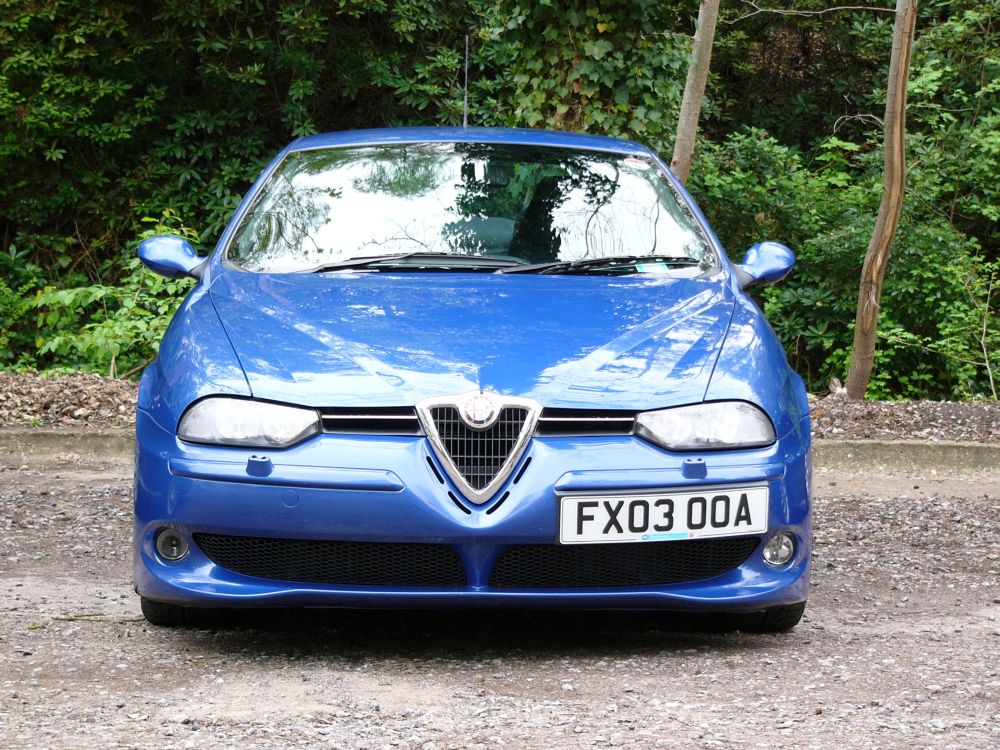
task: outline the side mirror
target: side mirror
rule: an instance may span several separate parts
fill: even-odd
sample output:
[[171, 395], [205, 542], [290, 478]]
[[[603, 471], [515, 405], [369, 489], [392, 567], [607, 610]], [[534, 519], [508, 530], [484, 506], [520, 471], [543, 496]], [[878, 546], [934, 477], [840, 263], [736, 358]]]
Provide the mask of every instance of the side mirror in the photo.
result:
[[796, 261], [796, 257], [792, 250], [781, 244], [769, 241], [756, 244], [749, 248], [744, 256], [743, 263], [735, 266], [736, 272], [741, 288], [745, 289], [752, 286], [762, 286], [778, 282], [790, 272]]
[[158, 235], [142, 241], [138, 248], [138, 255], [143, 265], [159, 275], [169, 278], [176, 278], [180, 276], [189, 276], [200, 279], [203, 273], [203, 264], [207, 259], [198, 256], [191, 244], [183, 238], [171, 235]]

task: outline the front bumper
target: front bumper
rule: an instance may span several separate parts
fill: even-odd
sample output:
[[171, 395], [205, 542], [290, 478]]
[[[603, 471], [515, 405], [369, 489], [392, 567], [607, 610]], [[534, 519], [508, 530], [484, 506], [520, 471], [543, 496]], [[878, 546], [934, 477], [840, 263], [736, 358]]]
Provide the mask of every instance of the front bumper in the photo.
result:
[[[282, 606], [347, 607], [483, 607], [750, 611], [803, 601], [807, 598], [810, 538], [810, 473], [808, 447], [794, 432], [767, 449], [699, 455], [708, 469], [702, 478], [686, 478], [681, 464], [692, 455], [671, 454], [630, 436], [535, 438], [497, 497], [480, 507], [463, 502], [430, 453], [426, 438], [321, 434], [287, 450], [269, 451], [184, 444], [140, 409], [137, 418], [134, 576], [137, 593], [152, 600], [192, 606], [251, 607]], [[499, 557], [513, 545], [554, 545], [557, 535], [558, 493], [644, 491], [766, 482], [771, 493], [768, 531], [744, 563], [710, 578], [667, 584], [599, 587], [499, 588], [489, 582]], [[196, 543], [195, 534], [292, 540], [438, 545], [453, 550], [465, 572], [464, 584], [445, 587], [401, 585], [307, 583], [246, 575], [214, 563]], [[781, 530], [796, 539], [796, 555], [786, 566], [776, 569], [764, 563], [761, 550], [769, 537]], [[177, 530], [190, 544], [190, 552], [179, 562], [165, 562], [154, 550], [155, 533], [166, 526]]]

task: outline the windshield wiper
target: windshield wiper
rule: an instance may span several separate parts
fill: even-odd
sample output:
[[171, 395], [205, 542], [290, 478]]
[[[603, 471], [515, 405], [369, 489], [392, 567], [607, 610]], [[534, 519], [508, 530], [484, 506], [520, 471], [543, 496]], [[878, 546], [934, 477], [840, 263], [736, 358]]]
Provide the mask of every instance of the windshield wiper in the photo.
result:
[[504, 258], [494, 258], [479, 255], [421, 251], [409, 253], [400, 253], [387, 255], [358, 257], [326, 264], [302, 271], [308, 273], [314, 273], [350, 269], [378, 269], [384, 267], [391, 268], [412, 266], [417, 267], [429, 265], [438, 268], [497, 269], [525, 265], [522, 261]]
[[675, 256], [648, 255], [644, 256], [618, 256], [570, 261], [559, 261], [528, 265], [519, 265], [515, 267], [498, 269], [497, 273], [571, 273], [613, 269], [617, 267], [635, 267], [640, 264], [651, 264], [664, 265], [670, 267], [688, 267], [700, 265], [703, 261], [687, 256]]

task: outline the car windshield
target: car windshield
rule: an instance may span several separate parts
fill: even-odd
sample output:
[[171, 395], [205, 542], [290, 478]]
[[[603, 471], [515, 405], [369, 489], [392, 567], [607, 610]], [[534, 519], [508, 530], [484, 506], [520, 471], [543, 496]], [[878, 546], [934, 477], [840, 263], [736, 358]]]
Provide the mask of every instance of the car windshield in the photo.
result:
[[[695, 218], [653, 160], [640, 156], [540, 146], [438, 142], [317, 149], [291, 153], [280, 164], [237, 229], [227, 249], [227, 259], [248, 270], [259, 272], [294, 272], [398, 268], [421, 270], [446, 267], [450, 270], [495, 270], [516, 265], [568, 264], [566, 272], [622, 272], [623, 264], [601, 263], [600, 259], [626, 258], [629, 272], [696, 274], [717, 264], [715, 253]], [[349, 262], [370, 257], [372, 262]], [[649, 263], [634, 260], [652, 256]]]

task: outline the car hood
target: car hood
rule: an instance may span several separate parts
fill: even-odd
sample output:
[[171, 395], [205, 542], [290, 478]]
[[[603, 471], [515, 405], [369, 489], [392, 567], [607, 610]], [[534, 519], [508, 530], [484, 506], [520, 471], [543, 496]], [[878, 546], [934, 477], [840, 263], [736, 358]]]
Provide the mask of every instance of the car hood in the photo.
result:
[[211, 284], [211, 297], [256, 397], [318, 407], [411, 405], [427, 397], [458, 394], [478, 389], [535, 399], [547, 407], [618, 409], [643, 409], [702, 401], [732, 315], [733, 299], [721, 277], [677, 278], [426, 273], [257, 274], [227, 270]]

